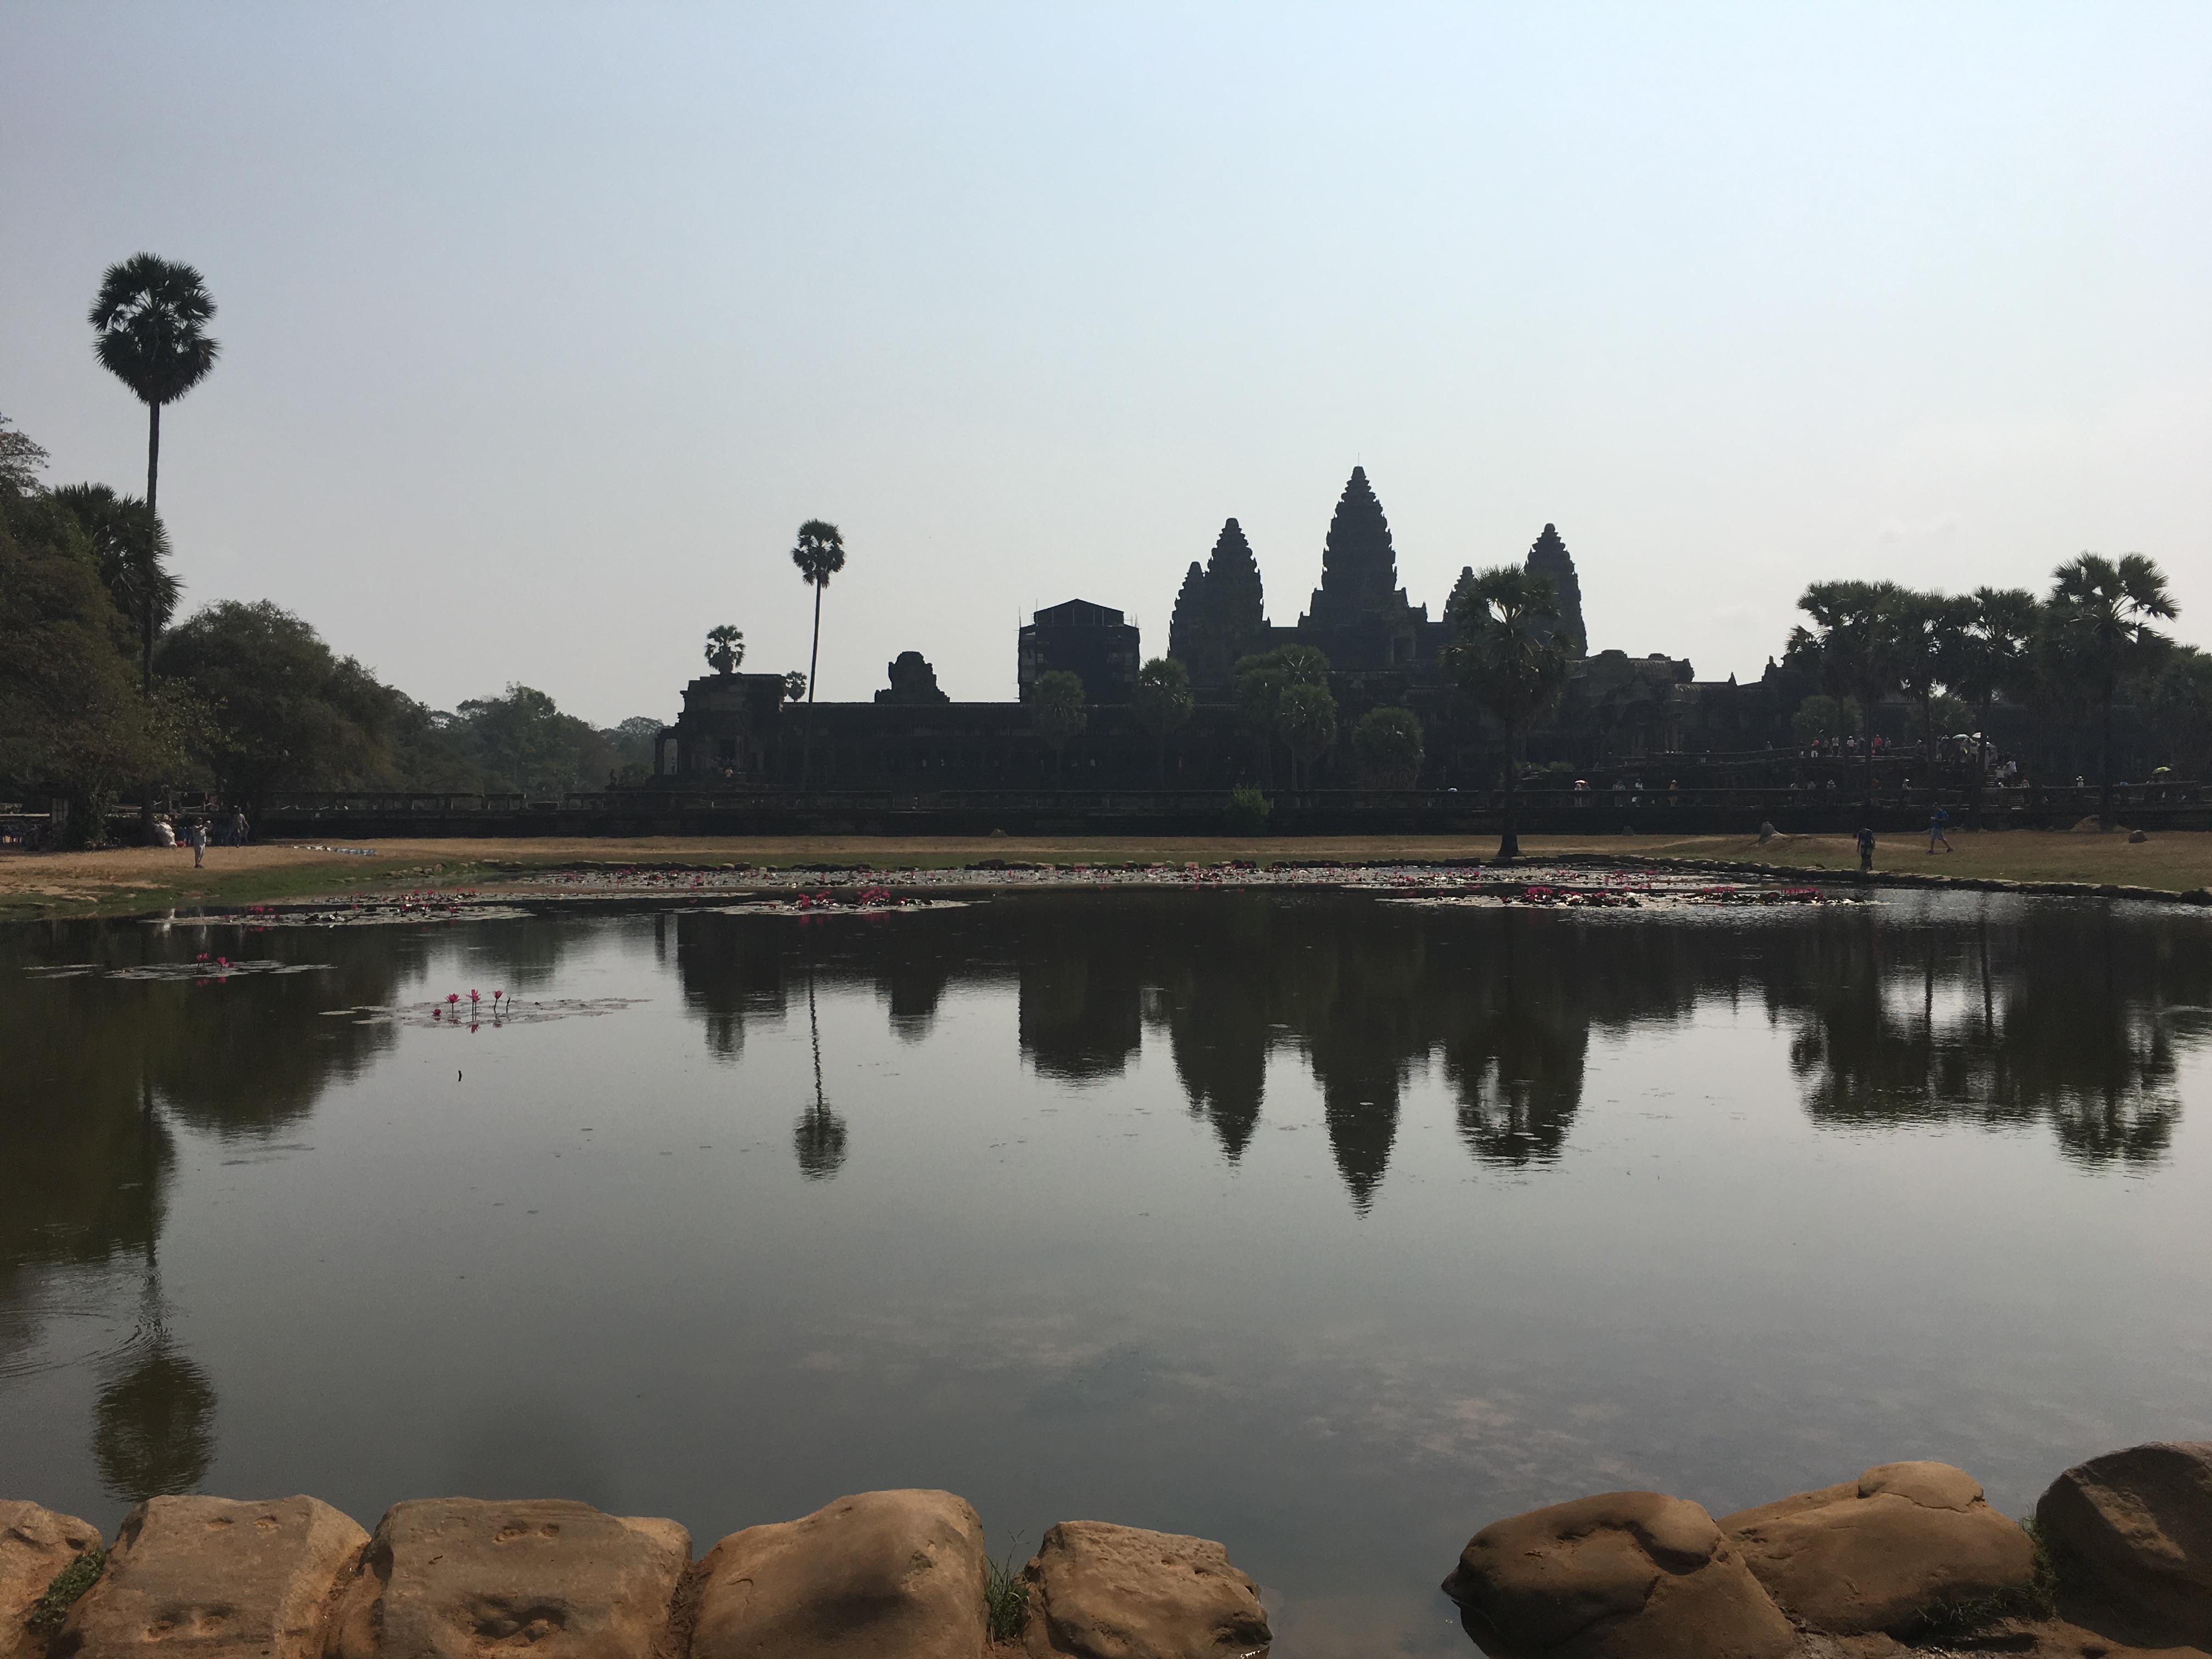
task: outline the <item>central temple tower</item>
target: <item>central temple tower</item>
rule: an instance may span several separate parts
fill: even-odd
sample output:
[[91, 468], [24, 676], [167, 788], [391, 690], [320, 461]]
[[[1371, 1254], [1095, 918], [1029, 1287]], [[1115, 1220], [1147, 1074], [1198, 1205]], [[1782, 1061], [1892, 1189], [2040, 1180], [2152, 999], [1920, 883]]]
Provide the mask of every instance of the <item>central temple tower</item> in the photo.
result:
[[1387, 519], [1362, 467], [1356, 466], [1339, 501], [1325, 543], [1322, 580], [1294, 630], [1298, 641], [1318, 647], [1339, 672], [1370, 672], [1408, 665], [1416, 659], [1428, 619], [1426, 606], [1413, 606], [1398, 584], [1394, 549]]

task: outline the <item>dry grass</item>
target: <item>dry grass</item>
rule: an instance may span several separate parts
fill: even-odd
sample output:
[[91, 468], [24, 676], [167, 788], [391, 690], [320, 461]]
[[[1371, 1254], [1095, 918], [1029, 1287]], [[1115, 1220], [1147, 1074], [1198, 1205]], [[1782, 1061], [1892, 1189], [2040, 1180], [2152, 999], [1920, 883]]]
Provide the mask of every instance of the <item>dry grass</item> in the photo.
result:
[[[506, 872], [582, 862], [616, 864], [781, 865], [820, 863], [945, 868], [992, 857], [1042, 863], [1198, 862], [1305, 860], [1413, 861], [1493, 857], [1495, 836], [1305, 837], [686, 837], [406, 840], [381, 842], [372, 858], [281, 845], [208, 849], [206, 867], [193, 871], [188, 848], [132, 848], [76, 854], [0, 854], [0, 918], [142, 912], [175, 906], [262, 902], [410, 884], [486, 884]], [[2017, 880], [2110, 883], [2173, 890], [2212, 886], [2212, 832], [2159, 832], [2145, 843], [2129, 845], [2124, 833], [2019, 831], [1954, 834], [1955, 854], [1928, 855], [1923, 838], [1901, 835], [1883, 837], [1877, 867]], [[1523, 857], [1536, 860], [1565, 853], [1751, 860], [1788, 866], [1853, 869], [1857, 860], [1844, 836], [1778, 837], [1763, 848], [1749, 836], [1524, 836]]]

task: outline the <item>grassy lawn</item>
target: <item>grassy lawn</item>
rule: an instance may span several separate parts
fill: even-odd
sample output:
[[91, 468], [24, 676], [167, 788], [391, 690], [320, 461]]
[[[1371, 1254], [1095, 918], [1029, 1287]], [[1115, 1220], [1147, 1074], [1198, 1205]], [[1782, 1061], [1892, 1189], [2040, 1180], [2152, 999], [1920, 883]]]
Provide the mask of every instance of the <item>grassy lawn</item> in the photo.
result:
[[[992, 858], [1052, 864], [1147, 862], [1408, 861], [1493, 857], [1495, 836], [1465, 837], [1387, 836], [1241, 840], [1229, 837], [917, 837], [529, 839], [419, 840], [386, 842], [370, 857], [282, 845], [208, 849], [206, 868], [195, 872], [185, 849], [134, 848], [79, 854], [0, 854], [0, 921], [69, 915], [137, 914], [178, 906], [261, 902], [411, 886], [482, 885], [573, 863], [779, 866], [823, 863], [944, 868]], [[1876, 866], [1966, 877], [2124, 884], [2173, 890], [2212, 886], [2212, 832], [2166, 832], [2131, 846], [2124, 833], [2022, 831], [1957, 833], [1954, 854], [1928, 855], [1921, 837], [1885, 836]], [[1784, 866], [1853, 869], [1856, 855], [1844, 836], [1780, 837], [1762, 848], [1750, 836], [1525, 836], [1524, 859], [1576, 854], [1749, 860]]]

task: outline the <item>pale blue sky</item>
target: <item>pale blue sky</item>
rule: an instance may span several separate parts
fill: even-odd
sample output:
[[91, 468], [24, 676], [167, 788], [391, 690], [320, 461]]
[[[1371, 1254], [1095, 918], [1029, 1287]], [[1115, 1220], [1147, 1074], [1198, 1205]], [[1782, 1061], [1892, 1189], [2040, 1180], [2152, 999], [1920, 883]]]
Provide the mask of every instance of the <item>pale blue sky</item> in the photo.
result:
[[1688, 655], [1701, 675], [1758, 674], [1807, 580], [1849, 574], [1942, 586], [2033, 584], [2081, 549], [2151, 553], [2175, 579], [2185, 639], [2212, 638], [2212, 5], [304, 6], [11, 4], [0, 48], [0, 149], [9, 176], [0, 272], [0, 408], [54, 452], [53, 478], [143, 486], [143, 411], [93, 360], [82, 315], [105, 264], [142, 248], [200, 265], [221, 304], [216, 373], [165, 418], [162, 496], [191, 600], [271, 597], [413, 693], [441, 706], [521, 679], [594, 720], [672, 713], [711, 623], [744, 627], [754, 668], [805, 666], [808, 608], [787, 551], [801, 519], [839, 521], [852, 554], [825, 606], [822, 695], [865, 698], [897, 650], [921, 648], [956, 697], [1011, 696], [1018, 616], [1074, 595], [1131, 610], [1159, 653], [1182, 569], [1237, 515], [1259, 553], [1274, 621], [1294, 622], [1317, 577], [1328, 516], [1354, 461], [1364, 462], [1390, 516], [1410, 596], [1437, 611], [1458, 568], [1515, 560], [1552, 520], [1580, 564], [1593, 647]]

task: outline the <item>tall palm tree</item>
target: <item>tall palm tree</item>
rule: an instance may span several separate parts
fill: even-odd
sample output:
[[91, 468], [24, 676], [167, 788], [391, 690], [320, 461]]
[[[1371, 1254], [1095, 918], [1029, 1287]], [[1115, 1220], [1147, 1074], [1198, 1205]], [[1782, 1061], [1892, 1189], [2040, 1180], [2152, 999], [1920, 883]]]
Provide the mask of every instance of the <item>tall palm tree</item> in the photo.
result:
[[1565, 687], [1571, 645], [1558, 625], [1562, 613], [1551, 579], [1518, 565], [1487, 568], [1457, 585], [1448, 609], [1455, 638], [1447, 650], [1447, 664], [1456, 680], [1499, 720], [1506, 734], [1504, 805], [1498, 858], [1509, 861], [1517, 857], [1517, 774], [1521, 739], [1528, 726], [1551, 707]]
[[1187, 667], [1176, 658], [1166, 657], [1146, 660], [1137, 675], [1133, 699], [1139, 724], [1154, 734], [1158, 744], [1158, 784], [1165, 787], [1164, 753], [1167, 736], [1189, 720], [1195, 703]]
[[86, 483], [55, 488], [52, 498], [68, 509], [93, 544], [101, 580], [118, 607], [131, 622], [142, 646], [142, 690], [151, 695], [151, 657], [156, 641], [174, 614], [182, 586], [164, 562], [169, 550], [164, 528], [143, 501], [121, 495], [105, 484]]
[[180, 398], [209, 374], [218, 355], [218, 343], [204, 331], [217, 309], [196, 268], [142, 252], [108, 268], [88, 317], [96, 333], [95, 350], [100, 362], [148, 405], [149, 418], [147, 509], [156, 512], [161, 410]]
[[805, 693], [811, 713], [802, 745], [802, 789], [805, 787], [811, 769], [811, 707], [814, 702], [817, 669], [822, 596], [832, 576], [844, 568], [846, 554], [838, 527], [826, 521], [812, 519], [800, 526], [791, 556], [805, 582], [813, 587], [815, 594], [812, 639]]
[[2151, 621], [2174, 618], [2179, 613], [2162, 572], [2153, 560], [2141, 554], [2128, 554], [2115, 561], [2086, 552], [2057, 568], [2046, 616], [2059, 669], [2101, 712], [2102, 750], [2099, 816], [2101, 827], [2112, 829], [2113, 775], [2112, 708], [2122, 684], [2154, 673], [2172, 648], [2172, 640], [2150, 628]]
[[[1986, 586], [1977, 589], [1967, 601], [1967, 623], [1954, 641], [1947, 678], [1953, 690], [1975, 710], [1975, 732], [1987, 733], [1990, 708], [2000, 696], [2014, 697], [2022, 695], [2030, 677], [2029, 652], [2041, 623], [2041, 608], [2034, 594], [2025, 589], [2001, 589]], [[1978, 761], [1971, 775], [1973, 803], [1979, 806], [1984, 769]]]
[[1785, 656], [1791, 665], [1814, 672], [1829, 696], [1856, 699], [1864, 714], [1864, 796], [1870, 805], [1874, 796], [1873, 739], [1876, 711], [1881, 700], [1899, 688], [1897, 620], [1905, 593], [1893, 583], [1843, 580], [1810, 584], [1797, 603], [1814, 622], [1812, 631], [1802, 626], [1792, 630]]

